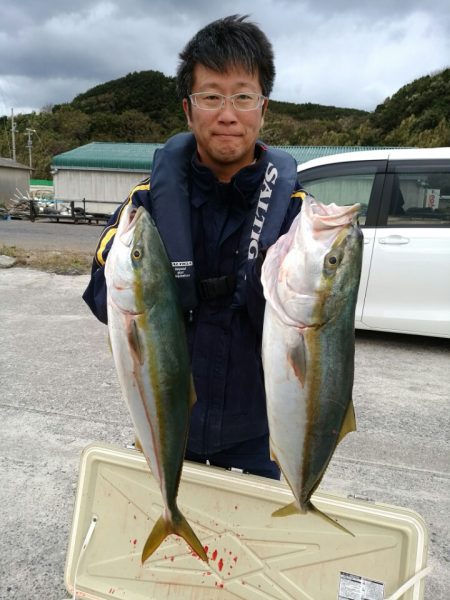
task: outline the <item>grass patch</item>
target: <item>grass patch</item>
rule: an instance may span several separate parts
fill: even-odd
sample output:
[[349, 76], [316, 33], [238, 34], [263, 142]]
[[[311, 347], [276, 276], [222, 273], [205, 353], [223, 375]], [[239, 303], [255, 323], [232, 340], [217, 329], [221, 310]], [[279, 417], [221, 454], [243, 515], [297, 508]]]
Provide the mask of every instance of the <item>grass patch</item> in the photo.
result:
[[32, 250], [27, 250], [14, 246], [0, 245], [0, 255], [5, 255], [16, 259], [16, 266], [21, 266], [58, 274], [69, 275], [78, 275], [90, 273], [92, 261], [92, 254], [88, 254], [70, 251]]

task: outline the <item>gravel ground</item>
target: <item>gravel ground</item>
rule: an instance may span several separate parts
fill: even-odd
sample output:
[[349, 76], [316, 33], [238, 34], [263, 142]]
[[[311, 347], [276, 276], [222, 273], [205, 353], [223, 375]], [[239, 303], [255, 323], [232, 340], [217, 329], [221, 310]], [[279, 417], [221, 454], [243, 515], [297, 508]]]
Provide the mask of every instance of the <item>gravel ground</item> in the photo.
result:
[[[64, 586], [64, 568], [76, 488], [80, 453], [91, 442], [102, 441], [124, 445], [134, 437], [126, 408], [120, 396], [104, 326], [96, 321], [80, 298], [89, 278], [57, 275], [25, 269], [0, 270], [0, 321], [1, 325], [0, 384], [0, 478], [0, 600], [60, 600], [68, 596]], [[450, 596], [449, 554], [450, 444], [449, 402], [450, 382], [450, 349], [448, 340], [362, 332], [357, 333], [355, 399], [359, 430], [345, 439], [338, 449], [321, 485], [321, 491], [370, 497], [374, 501], [412, 508], [424, 517], [429, 529], [430, 539], [429, 564], [434, 568], [426, 583], [425, 600], [447, 600]], [[88, 227], [93, 248], [101, 230], [94, 226]]]

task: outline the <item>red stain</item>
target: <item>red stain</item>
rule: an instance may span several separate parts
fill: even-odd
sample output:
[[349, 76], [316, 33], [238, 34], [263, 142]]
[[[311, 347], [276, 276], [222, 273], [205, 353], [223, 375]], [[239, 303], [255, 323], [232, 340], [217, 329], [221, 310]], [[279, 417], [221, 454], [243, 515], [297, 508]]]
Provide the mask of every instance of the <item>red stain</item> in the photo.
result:
[[236, 555], [233, 559], [234, 562], [237, 563], [238, 558]]
[[223, 560], [222, 557], [219, 561], [218, 566], [219, 571], [222, 571], [223, 567]]
[[224, 584], [222, 583], [215, 582], [215, 586], [219, 588], [223, 588], [224, 586]]
[[173, 563], [174, 560], [174, 556], [171, 556], [170, 559]]
[[209, 547], [208, 546], [204, 546], [205, 553], [207, 554], [209, 549]]
[[132, 541], [133, 545], [136, 545], [137, 543], [137, 539], [135, 539]]
[[212, 555], [212, 560], [214, 560], [215, 561], [217, 557], [218, 553], [217, 550], [214, 550], [213, 554]]

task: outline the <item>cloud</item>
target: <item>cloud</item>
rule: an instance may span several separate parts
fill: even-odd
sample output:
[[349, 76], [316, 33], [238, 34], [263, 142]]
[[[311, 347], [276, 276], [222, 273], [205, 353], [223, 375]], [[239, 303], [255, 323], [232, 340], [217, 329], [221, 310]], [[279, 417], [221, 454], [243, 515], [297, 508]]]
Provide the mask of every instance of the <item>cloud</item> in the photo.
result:
[[[277, 71], [273, 98], [295, 102], [313, 102], [371, 110], [400, 87], [416, 78], [447, 66], [450, 53], [448, 0], [432, 0], [425, 4], [418, 0], [380, 0], [376, 3], [365, 0], [260, 0], [257, 6], [248, 0], [235, 0], [231, 12], [250, 15], [260, 25], [274, 45]], [[76, 3], [65, 0], [20, 0], [3, 7], [0, 25], [0, 57], [8, 57], [0, 62], [0, 114], [9, 114], [11, 105], [18, 110], [69, 101], [94, 85], [124, 76], [129, 72], [153, 69], [170, 76], [175, 75], [179, 52], [194, 33], [209, 22], [230, 12], [207, 0], [151, 0], [80, 0]]]
[[368, 109], [372, 110], [379, 103], [410, 81], [446, 66], [443, 57], [450, 56], [450, 44], [444, 27], [435, 21], [430, 14], [418, 11], [399, 21], [381, 19], [372, 21], [356, 16], [350, 23], [345, 15], [327, 19], [316, 25], [314, 34], [306, 36], [301, 57], [294, 59], [288, 39], [278, 43], [278, 77], [273, 96], [282, 99], [290, 99], [295, 102], [315, 102], [325, 104]]

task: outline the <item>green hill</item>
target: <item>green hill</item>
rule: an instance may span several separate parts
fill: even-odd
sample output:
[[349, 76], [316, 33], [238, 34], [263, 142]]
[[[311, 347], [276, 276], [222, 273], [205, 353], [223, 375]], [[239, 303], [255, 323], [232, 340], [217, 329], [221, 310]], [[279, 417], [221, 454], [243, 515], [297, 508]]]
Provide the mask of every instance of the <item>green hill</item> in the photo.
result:
[[395, 94], [377, 107], [370, 117], [369, 122], [377, 136], [382, 136], [388, 144], [401, 145], [405, 144], [419, 146], [450, 146], [450, 67], [433, 75], [424, 76], [404, 86]]
[[[28, 126], [36, 131], [33, 140], [33, 156], [34, 178], [49, 178], [52, 156], [92, 141], [143, 142], [162, 142], [175, 133], [186, 130], [185, 118], [176, 94], [175, 79], [156, 71], [133, 72], [121, 78], [96, 86], [77, 96], [70, 103], [55, 105], [39, 113], [21, 114], [16, 117], [18, 131], [23, 133]], [[299, 104], [271, 100], [261, 137], [269, 144], [284, 145], [367, 145], [450, 146], [450, 68], [421, 78], [406, 85], [371, 112], [309, 103]], [[0, 117], [0, 156], [10, 157], [10, 118]], [[17, 146], [17, 160], [28, 165], [28, 153], [23, 136]]]

